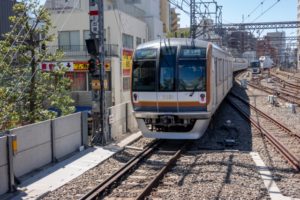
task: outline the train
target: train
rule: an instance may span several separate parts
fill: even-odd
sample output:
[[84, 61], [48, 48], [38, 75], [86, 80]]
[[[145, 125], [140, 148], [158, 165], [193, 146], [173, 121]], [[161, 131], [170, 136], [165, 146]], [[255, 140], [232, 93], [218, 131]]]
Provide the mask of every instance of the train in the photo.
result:
[[233, 71], [235, 72], [245, 70], [248, 68], [249, 64], [248, 60], [244, 58], [234, 58], [233, 65]]
[[233, 85], [234, 59], [230, 53], [210, 42], [195, 39], [183, 38], [171, 38], [169, 39], [161, 39], [147, 42], [138, 46], [134, 52], [131, 73], [131, 100], [133, 108], [133, 113], [137, 121], [139, 127], [144, 137], [166, 139], [198, 139], [203, 135], [207, 128], [213, 115]]

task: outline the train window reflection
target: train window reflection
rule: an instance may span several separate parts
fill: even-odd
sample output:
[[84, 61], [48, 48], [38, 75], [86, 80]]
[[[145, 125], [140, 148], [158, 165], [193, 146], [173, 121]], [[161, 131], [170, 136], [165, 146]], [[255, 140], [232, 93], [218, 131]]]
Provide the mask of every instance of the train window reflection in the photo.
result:
[[160, 60], [159, 64], [160, 70], [160, 79], [159, 90], [162, 91], [174, 91], [175, 89], [175, 73], [176, 61], [176, 57], [177, 47], [162, 47], [161, 49], [160, 56]]
[[206, 70], [205, 66], [206, 62], [205, 60], [198, 61], [200, 60], [181, 60], [178, 65], [179, 71], [179, 91], [205, 91], [206, 89]]
[[135, 91], [155, 91], [155, 77], [156, 61], [134, 61], [133, 64], [133, 71], [132, 90]]

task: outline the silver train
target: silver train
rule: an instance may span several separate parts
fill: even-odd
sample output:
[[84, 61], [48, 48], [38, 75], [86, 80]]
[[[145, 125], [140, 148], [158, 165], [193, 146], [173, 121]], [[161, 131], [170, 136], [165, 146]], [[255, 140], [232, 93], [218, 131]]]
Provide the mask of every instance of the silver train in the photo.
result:
[[182, 38], [167, 39], [157, 40], [140, 45], [136, 50], [134, 54], [131, 78], [131, 97], [134, 113], [143, 136], [151, 138], [174, 139], [198, 139], [203, 135], [207, 128], [211, 118], [231, 88], [233, 80], [233, 59], [231, 55], [217, 46], [209, 42], [197, 40], [192, 43], [192, 39]]

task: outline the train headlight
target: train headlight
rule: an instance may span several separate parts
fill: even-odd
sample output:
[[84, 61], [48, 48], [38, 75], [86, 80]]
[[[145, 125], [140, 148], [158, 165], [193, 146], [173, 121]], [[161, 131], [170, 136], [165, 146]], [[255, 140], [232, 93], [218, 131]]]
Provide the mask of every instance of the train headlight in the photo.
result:
[[134, 93], [133, 94], [133, 102], [136, 103], [138, 102], [138, 94]]
[[204, 93], [200, 93], [200, 103], [206, 103], [206, 94]]

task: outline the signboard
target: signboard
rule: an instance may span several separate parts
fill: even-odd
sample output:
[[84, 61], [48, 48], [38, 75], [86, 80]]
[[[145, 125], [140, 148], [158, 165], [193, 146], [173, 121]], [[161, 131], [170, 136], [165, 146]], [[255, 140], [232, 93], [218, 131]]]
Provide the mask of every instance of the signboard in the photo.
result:
[[[44, 62], [40, 64], [40, 69], [43, 71], [52, 71], [56, 69], [59, 69], [59, 67], [65, 67], [69, 70], [66, 71], [73, 72], [83, 72], [88, 71], [88, 62], [86, 61], [75, 61], [73, 62]], [[105, 71], [111, 71], [111, 65], [110, 60], [105, 60]]]
[[96, 35], [99, 34], [99, 19], [98, 4], [94, 1], [96, 0], [90, 0], [89, 3], [89, 7], [90, 23], [90, 29], [91, 33]]
[[73, 62], [58, 62], [60, 63], [56, 62], [44, 62], [40, 64], [40, 69], [43, 71], [52, 71], [56, 69], [60, 69], [60, 67], [64, 67], [68, 69], [68, 71], [74, 71], [74, 67]]
[[122, 65], [123, 77], [129, 77], [130, 75], [131, 68], [133, 55], [133, 50], [123, 49], [122, 54]]
[[73, 66], [74, 64], [74, 71], [88, 71], [88, 62], [74, 62]]

